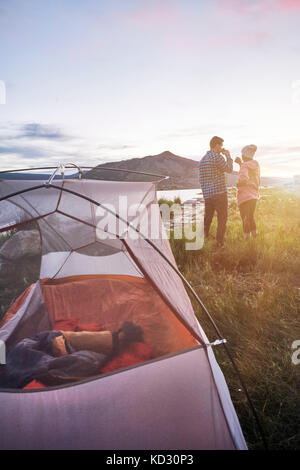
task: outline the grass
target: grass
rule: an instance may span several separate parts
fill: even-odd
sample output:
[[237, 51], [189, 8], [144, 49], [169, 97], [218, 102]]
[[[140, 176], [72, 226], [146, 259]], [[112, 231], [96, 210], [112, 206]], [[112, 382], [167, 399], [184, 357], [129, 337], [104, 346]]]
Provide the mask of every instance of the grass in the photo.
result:
[[182, 204], [181, 198], [179, 196], [175, 196], [173, 201], [165, 198], [160, 198], [158, 201], [158, 203], [159, 205], [166, 204], [170, 207], [174, 204]]
[[[234, 198], [230, 201], [230, 206], [225, 248], [219, 249], [215, 248], [214, 241], [208, 241], [200, 251], [185, 251], [184, 246], [185, 240], [170, 239], [173, 252], [181, 271], [192, 285], [212, 315], [227, 341], [232, 354], [246, 383], [249, 392], [266, 433], [271, 449], [300, 449], [300, 365], [293, 365], [291, 358], [293, 351], [291, 347], [293, 341], [300, 340], [300, 197], [274, 189], [263, 190], [258, 206], [256, 215], [259, 237], [248, 242], [243, 239], [240, 216]], [[263, 449], [258, 432], [245, 396], [240, 390], [240, 384], [222, 347], [218, 346], [215, 350], [216, 357], [225, 375], [244, 434], [250, 449]], [[216, 335], [197, 303], [191, 298], [195, 311], [210, 340], [216, 339]], [[216, 220], [212, 227], [212, 235], [216, 234]]]

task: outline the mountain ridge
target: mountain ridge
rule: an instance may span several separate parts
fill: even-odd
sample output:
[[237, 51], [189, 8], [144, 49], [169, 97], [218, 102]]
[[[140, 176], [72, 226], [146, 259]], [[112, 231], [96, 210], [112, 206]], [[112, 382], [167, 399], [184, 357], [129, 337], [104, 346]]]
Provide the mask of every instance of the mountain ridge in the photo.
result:
[[[109, 162], [98, 165], [87, 173], [84, 177], [94, 179], [103, 179], [114, 180], [119, 179], [123, 181], [152, 181], [153, 177], [142, 175], [136, 175], [129, 173], [112, 171], [106, 170], [102, 172], [98, 170], [106, 168], [120, 169], [150, 173], [170, 177], [158, 182], [158, 190], [177, 189], [195, 189], [199, 188], [198, 173], [198, 161], [194, 160], [174, 154], [168, 150], [156, 155], [148, 155], [144, 157], [117, 161], [118, 162]], [[234, 185], [233, 179], [236, 179], [237, 171], [228, 176], [228, 185]]]

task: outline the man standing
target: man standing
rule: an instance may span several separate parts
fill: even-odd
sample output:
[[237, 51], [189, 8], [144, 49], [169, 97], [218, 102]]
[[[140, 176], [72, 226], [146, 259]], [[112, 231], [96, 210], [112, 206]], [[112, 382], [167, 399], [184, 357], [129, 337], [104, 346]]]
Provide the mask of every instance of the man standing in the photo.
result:
[[[226, 227], [228, 208], [227, 189], [225, 179], [225, 172], [231, 173], [233, 169], [233, 161], [228, 150], [223, 149], [223, 145], [224, 139], [214, 136], [210, 142], [210, 149], [202, 159], [199, 164], [199, 179], [205, 203], [204, 228], [205, 237], [208, 237], [211, 224], [215, 211], [217, 212], [217, 219], [218, 223], [217, 234], [217, 246], [223, 246]], [[221, 154], [221, 153], [225, 155], [226, 161]]]

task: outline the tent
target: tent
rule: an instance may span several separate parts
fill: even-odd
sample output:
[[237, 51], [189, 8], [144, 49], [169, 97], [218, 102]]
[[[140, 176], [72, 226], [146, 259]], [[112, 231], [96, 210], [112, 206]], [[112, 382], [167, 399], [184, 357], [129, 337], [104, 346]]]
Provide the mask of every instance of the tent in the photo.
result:
[[153, 346], [153, 357], [145, 362], [69, 384], [38, 389], [0, 389], [1, 449], [174, 449], [247, 449], [224, 377], [215, 359], [212, 348], [196, 317], [182, 281], [172, 267], [176, 265], [160, 216], [155, 182], [128, 182], [81, 179], [68, 179], [45, 181], [0, 179], [0, 230], [5, 231], [29, 221], [36, 221], [40, 233], [42, 254], [39, 280], [24, 292], [6, 314], [6, 320], [0, 330], [0, 340], [6, 344], [7, 350], [19, 341], [48, 329], [57, 320], [77, 317], [86, 322], [99, 321], [105, 329], [118, 329], [124, 320], [131, 320], [142, 326], [145, 334], [145, 341]]

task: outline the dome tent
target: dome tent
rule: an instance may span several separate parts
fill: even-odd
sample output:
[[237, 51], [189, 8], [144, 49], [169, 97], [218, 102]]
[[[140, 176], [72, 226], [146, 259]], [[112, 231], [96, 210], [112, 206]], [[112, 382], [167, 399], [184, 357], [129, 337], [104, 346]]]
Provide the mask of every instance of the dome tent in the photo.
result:
[[[0, 340], [4, 341], [8, 349], [18, 341], [50, 328], [54, 321], [76, 316], [86, 321], [98, 321], [107, 329], [117, 329], [126, 318], [142, 325], [145, 332], [145, 340], [154, 346], [154, 356], [150, 361], [71, 384], [37, 390], [0, 390], [0, 408], [2, 429], [0, 445], [3, 449], [246, 449], [246, 444], [222, 373], [215, 359], [211, 346], [195, 315], [182, 281], [171, 268], [176, 265], [160, 216], [156, 196], [156, 184], [152, 182], [131, 182], [66, 179], [45, 184], [36, 180], [0, 180], [0, 221], [1, 231], [16, 226], [16, 214], [23, 213], [23, 222], [35, 220], [39, 227], [42, 250], [40, 279], [23, 294], [12, 317], [0, 330]], [[146, 229], [151, 245], [142, 235]], [[119, 207], [125, 196], [127, 207]], [[133, 204], [137, 210], [129, 212]]]

